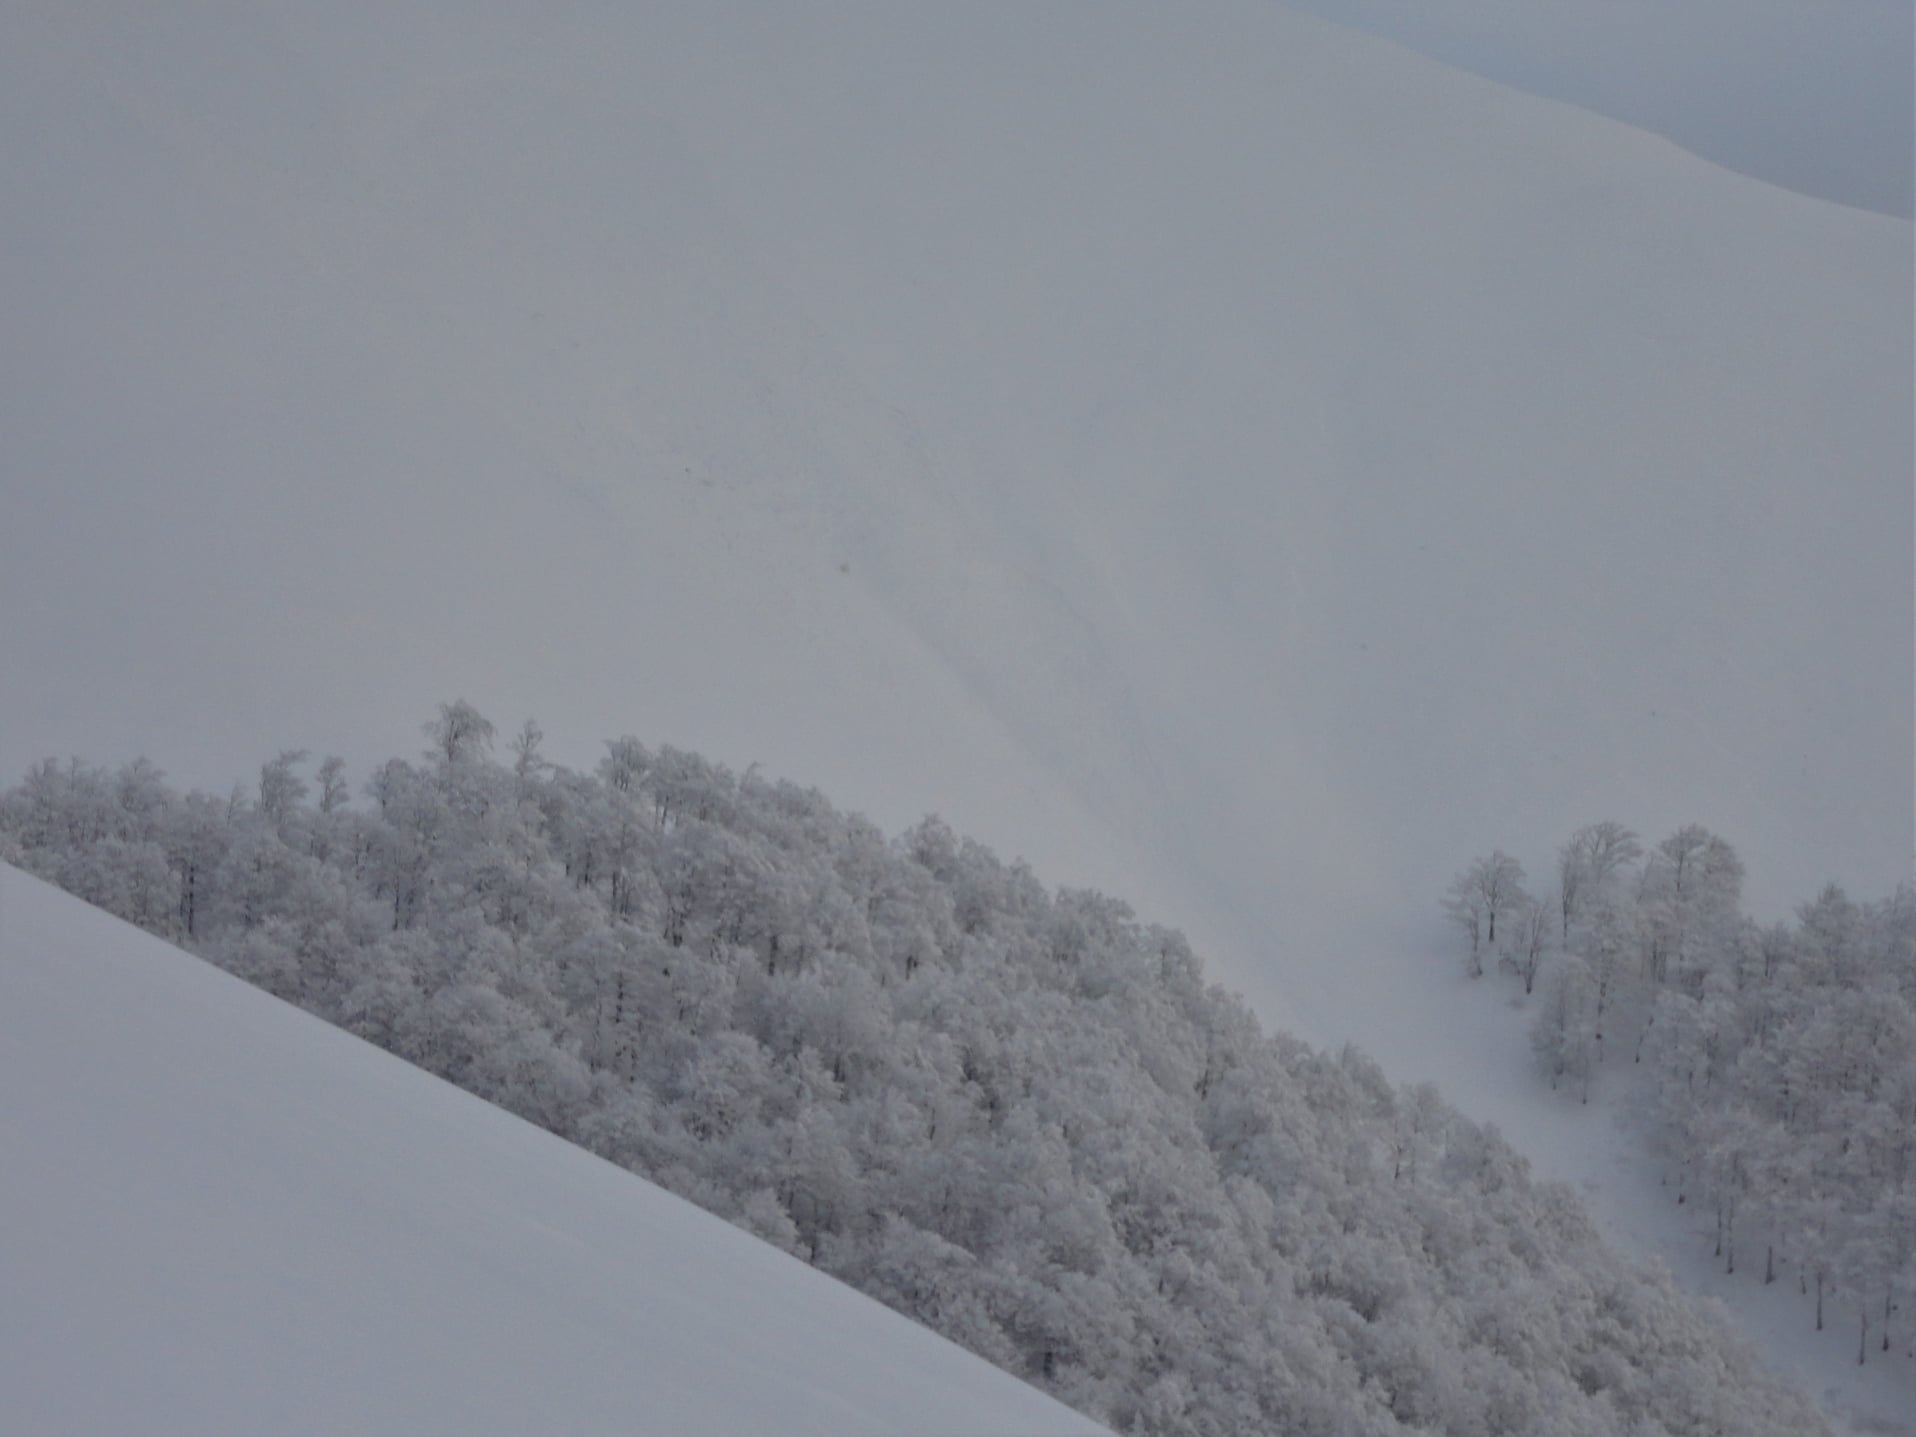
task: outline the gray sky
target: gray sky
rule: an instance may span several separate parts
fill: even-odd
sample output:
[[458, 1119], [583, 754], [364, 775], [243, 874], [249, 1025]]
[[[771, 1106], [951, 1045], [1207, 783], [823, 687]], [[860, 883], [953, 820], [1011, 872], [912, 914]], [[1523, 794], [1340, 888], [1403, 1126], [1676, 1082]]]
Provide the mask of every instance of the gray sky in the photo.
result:
[[1912, 213], [1916, 170], [1916, 122], [1911, 109], [1916, 4], [1909, 0], [1481, 0], [1290, 0], [1294, 7], [1373, 32], [1493, 79], [1597, 111], [1658, 133], [1726, 166], [1805, 193], [1908, 218]]

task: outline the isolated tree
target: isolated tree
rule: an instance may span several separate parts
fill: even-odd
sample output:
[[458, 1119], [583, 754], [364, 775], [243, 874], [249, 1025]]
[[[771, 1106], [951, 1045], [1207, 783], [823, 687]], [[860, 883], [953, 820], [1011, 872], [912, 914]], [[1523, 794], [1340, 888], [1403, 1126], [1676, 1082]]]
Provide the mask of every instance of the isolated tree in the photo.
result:
[[490, 749], [495, 733], [494, 725], [465, 700], [461, 699], [450, 703], [441, 703], [437, 717], [422, 726], [422, 730], [431, 742], [426, 755], [449, 764], [481, 756]]
[[1478, 858], [1453, 881], [1444, 905], [1447, 914], [1464, 930], [1471, 940], [1470, 971], [1473, 977], [1483, 975], [1483, 949], [1497, 950], [1497, 929], [1499, 916], [1515, 912], [1530, 901], [1524, 889], [1524, 872], [1520, 862], [1498, 849], [1489, 856]]
[[1527, 902], [1516, 914], [1513, 940], [1500, 955], [1499, 962], [1522, 978], [1526, 997], [1532, 993], [1547, 954], [1552, 924], [1554, 899]]

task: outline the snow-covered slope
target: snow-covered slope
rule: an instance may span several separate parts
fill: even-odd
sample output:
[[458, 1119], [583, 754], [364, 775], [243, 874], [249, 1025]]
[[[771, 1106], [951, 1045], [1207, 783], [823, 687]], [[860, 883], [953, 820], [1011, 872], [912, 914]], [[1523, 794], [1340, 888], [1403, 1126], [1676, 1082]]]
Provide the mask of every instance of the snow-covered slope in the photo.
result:
[[1476, 73], [1659, 133], [1716, 162], [1800, 192], [1907, 218], [1916, 207], [1916, 113], [1911, 56], [1916, 49], [1916, 7], [1907, 0], [1844, 0], [1807, 6], [1798, 0], [1555, 0], [1546, 7], [1515, 0], [1287, 0], [1297, 8], [1383, 36]]
[[687, 1204], [0, 864], [0, 1378], [7, 1430], [31, 1434], [481, 1433], [847, 1434], [1092, 1434], [1103, 1430], [978, 1359]]
[[1791, 903], [1831, 872], [1870, 892], [1904, 873], [1911, 847], [1910, 226], [1780, 194], [1593, 116], [1525, 98], [1268, 5], [1217, 6], [1199, 23], [1128, 5], [917, 9], [840, 5], [411, 10], [47, 7], [17, 18], [4, 54], [0, 302], [6, 316], [0, 666], [12, 677], [0, 762], [153, 750], [214, 785], [278, 740], [369, 757], [440, 698], [464, 691], [506, 725], [533, 709], [575, 756], [622, 729], [799, 774], [895, 823], [930, 807], [1059, 873], [1121, 888], [1205, 933], [1265, 1000], [1293, 985], [1251, 958], [1249, 933], [1297, 966], [1382, 913], [1399, 939], [1466, 847], [1547, 843], [1593, 813], [1626, 814], [1652, 833], [1700, 817], [1740, 843], [1760, 903]]
[[1777, 192], [1609, 121], [1519, 95], [1265, 3], [1220, 3], [1194, 15], [1143, 4], [490, 4], [449, 7], [38, 6], [11, 18], [0, 56], [0, 429], [1, 767], [72, 751], [106, 762], [144, 751], [217, 788], [282, 743], [371, 760], [441, 700], [465, 694], [506, 728], [536, 712], [567, 763], [623, 731], [813, 782], [892, 827], [931, 809], [1061, 881], [1095, 883], [1184, 928], [1271, 1021], [1360, 1042], [1528, 1142], [1552, 1123], [1473, 1048], [1434, 899], [1464, 858], [1495, 845], [1540, 857], [1576, 823], [1613, 815], [1655, 837], [1697, 819], [1738, 844], [1758, 911], [1774, 914], [1833, 875], [1875, 894], [1907, 872], [1912, 838], [1911, 226]]

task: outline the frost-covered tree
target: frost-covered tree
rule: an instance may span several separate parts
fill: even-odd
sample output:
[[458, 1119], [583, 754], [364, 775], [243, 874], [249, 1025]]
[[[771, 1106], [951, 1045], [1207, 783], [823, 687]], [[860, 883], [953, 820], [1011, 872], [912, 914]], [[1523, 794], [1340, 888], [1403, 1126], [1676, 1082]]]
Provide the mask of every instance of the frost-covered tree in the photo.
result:
[[450, 764], [477, 757], [489, 750], [495, 733], [494, 725], [464, 699], [440, 705], [437, 717], [422, 726], [422, 731], [431, 742], [425, 756]]
[[1610, 822], [1579, 829], [1559, 852], [1559, 924], [1566, 948], [1534, 1020], [1532, 1043], [1553, 1086], [1568, 1086], [1586, 1099], [1607, 1055], [1627, 1045], [1647, 1070], [1642, 1094], [1679, 1201], [1705, 1203], [1714, 1216], [1716, 1255], [1731, 1272], [1759, 1244], [1765, 1283], [1792, 1264], [1820, 1330], [1832, 1300], [1849, 1307], [1858, 1330], [1859, 1358], [1892, 1342], [1892, 1328], [1916, 1307], [1916, 1248], [1909, 1242], [1916, 1177], [1916, 893], [1908, 884], [1881, 904], [1858, 904], [1834, 883], [1798, 909], [1796, 924], [1758, 928], [1739, 912], [1743, 866], [1730, 843], [1700, 825], [1686, 825], [1649, 851], [1633, 883], [1623, 882], [1640, 853], [1631, 831]]
[[1741, 861], [1727, 842], [1700, 825], [1690, 824], [1663, 841], [1650, 853], [1639, 886], [1638, 904], [1646, 973], [1657, 984], [1674, 978], [1695, 992], [1728, 927], [1737, 921], [1743, 871]]
[[1488, 856], [1476, 859], [1453, 881], [1445, 900], [1445, 913], [1463, 930], [1470, 940], [1470, 970], [1472, 977], [1482, 976], [1484, 951], [1498, 951], [1498, 921], [1501, 916], [1517, 912], [1531, 901], [1524, 887], [1524, 872], [1521, 863], [1499, 849]]
[[1528, 902], [1517, 911], [1513, 938], [1499, 955], [1499, 962], [1522, 979], [1526, 996], [1532, 993], [1548, 952], [1552, 934], [1553, 912], [1558, 906], [1553, 898]]
[[285, 749], [261, 768], [258, 795], [258, 810], [263, 819], [285, 837], [289, 828], [295, 821], [299, 807], [310, 791], [309, 786], [295, 771], [308, 757], [307, 751], [302, 749]]
[[513, 758], [513, 769], [516, 776], [523, 780], [531, 779], [548, 766], [541, 753], [544, 731], [533, 718], [527, 718], [513, 738], [510, 746]]
[[1561, 924], [1561, 940], [1568, 944], [1573, 924], [1589, 903], [1599, 900], [1643, 854], [1636, 833], [1616, 821], [1606, 820], [1579, 828], [1558, 851], [1558, 896]]
[[1532, 1028], [1533, 1048], [1549, 1077], [1553, 1088], [1567, 1085], [1579, 1093], [1580, 1101], [1587, 1102], [1601, 1044], [1601, 1021], [1598, 985], [1586, 960], [1573, 954], [1559, 964], [1547, 986], [1545, 1002]]
[[[426, 762], [381, 764], [353, 805], [325, 764], [310, 808], [287, 755], [268, 763], [257, 798], [173, 794], [150, 766], [113, 775], [78, 764], [38, 766], [0, 800], [0, 849], [267, 988], [740, 1224], [1133, 1434], [1508, 1432], [1781, 1434], [1815, 1430], [1808, 1408], [1755, 1373], [1706, 1317], [1602, 1247], [1568, 1193], [1531, 1183], [1517, 1154], [1425, 1090], [1395, 1090], [1371, 1060], [1263, 1034], [1243, 1004], [1209, 984], [1187, 943], [1096, 892], [1056, 892], [933, 818], [894, 840], [809, 791], [622, 738], [593, 775], [535, 761], [524, 729], [508, 763], [491, 759], [489, 724], [461, 703], [441, 709]], [[1694, 1192], [1717, 1205], [1729, 1248], [1779, 1233], [1785, 1260], [1815, 1271], [1841, 1319], [1859, 1318], [1867, 1260], [1871, 1340], [1909, 1300], [1905, 1271], [1883, 1257], [1911, 1227], [1909, 1204], [1870, 1207], [1888, 1176], [1908, 1171], [1912, 1084], [1895, 1024], [1797, 1002], [1830, 972], [1870, 973], [1908, 997], [1909, 906], [1892, 922], [1866, 909], [1841, 937], [1737, 948], [1707, 965], [1708, 990], [1664, 989], [1722, 1042], [1683, 1059], [1715, 1101], [1738, 1083], [1751, 1132], [1699, 1139]], [[1597, 1056], [1605, 909], [1585, 892], [1566, 959], [1540, 984], [1540, 1009], [1559, 1012], [1551, 1071], [1586, 1090]], [[1520, 963], [1562, 904], [1526, 905], [1514, 861], [1493, 854], [1501, 883], [1470, 893], [1487, 939]], [[1801, 1123], [1838, 1123], [1855, 1138], [1847, 1155], [1803, 1142]], [[1768, 972], [1769, 1008], [1745, 1011], [1741, 986]]]

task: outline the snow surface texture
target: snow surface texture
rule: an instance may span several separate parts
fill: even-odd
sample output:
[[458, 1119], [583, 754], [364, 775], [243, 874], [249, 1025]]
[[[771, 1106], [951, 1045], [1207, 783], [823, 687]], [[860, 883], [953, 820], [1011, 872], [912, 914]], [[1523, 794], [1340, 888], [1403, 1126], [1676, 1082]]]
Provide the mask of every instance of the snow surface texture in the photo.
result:
[[1061, 1437], [1104, 1430], [1002, 1372], [725, 1223], [2, 864], [0, 871], [0, 1361], [7, 1430], [35, 1434], [461, 1433], [777, 1434]]
[[370, 762], [442, 700], [465, 694], [507, 730], [536, 713], [559, 760], [589, 766], [596, 741], [626, 731], [813, 783], [895, 830], [929, 809], [1061, 882], [1095, 884], [1184, 929], [1269, 1020], [1329, 1045], [1349, 1037], [1507, 1131], [1548, 1176], [1609, 1186], [1629, 1181], [1479, 1043], [1435, 899], [1467, 857], [1499, 845], [1539, 863], [1575, 824], [1615, 816], [1654, 838], [1699, 820], [1737, 844], [1758, 915], [1783, 911], [1832, 876], [1873, 897], [1907, 873], [1912, 837], [1911, 225], [1781, 193], [1594, 115], [1526, 97], [1268, 4], [1218, 4], [1197, 19], [1146, 5], [657, 4], [621, 11], [485, 4], [429, 9], [46, 6], [13, 19], [0, 58], [0, 424], [9, 437], [0, 483], [0, 764], [15, 775], [43, 754], [159, 755], [181, 780], [222, 788], [283, 743]]

